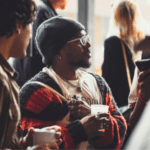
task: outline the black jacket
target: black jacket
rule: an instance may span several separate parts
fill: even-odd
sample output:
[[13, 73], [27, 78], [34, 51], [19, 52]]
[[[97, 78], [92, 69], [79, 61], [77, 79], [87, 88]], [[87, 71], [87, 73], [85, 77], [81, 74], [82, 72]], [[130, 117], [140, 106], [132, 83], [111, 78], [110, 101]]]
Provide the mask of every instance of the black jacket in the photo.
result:
[[19, 78], [17, 80], [18, 85], [21, 86], [28, 80], [31, 78], [40, 71], [41, 71], [44, 66], [45, 68], [45, 66], [42, 62], [42, 58], [38, 51], [36, 47], [35, 41], [35, 37], [36, 31], [39, 25], [46, 20], [57, 15], [57, 14], [52, 6], [49, 2], [48, 0], [41, 0], [39, 4], [37, 4], [37, 12], [36, 17], [33, 23], [32, 32], [32, 37], [30, 41], [30, 43], [27, 50], [27, 54], [31, 56], [29, 58], [28, 56], [22, 59], [20, 59], [14, 58], [13, 61], [12, 65], [19, 74]]
[[[121, 106], [128, 105], [128, 99], [129, 89], [126, 71], [123, 53], [120, 39], [118, 37], [114, 36], [111, 37], [105, 40], [104, 55], [104, 61], [102, 67], [102, 75], [105, 79], [106, 81], [109, 85], [112, 91], [112, 93], [118, 106], [120, 107]], [[132, 55], [129, 48], [125, 45], [125, 49], [126, 51], [129, 68], [130, 69], [131, 81], [133, 78], [135, 66], [132, 60]]]

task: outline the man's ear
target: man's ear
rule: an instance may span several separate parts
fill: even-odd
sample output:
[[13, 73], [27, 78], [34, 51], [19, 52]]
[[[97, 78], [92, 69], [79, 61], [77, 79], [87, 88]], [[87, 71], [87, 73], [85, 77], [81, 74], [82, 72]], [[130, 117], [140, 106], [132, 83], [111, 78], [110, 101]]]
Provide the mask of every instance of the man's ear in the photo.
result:
[[54, 59], [61, 60], [61, 54], [59, 53], [54, 56], [56, 58]]
[[21, 32], [22, 27], [22, 23], [20, 21], [16, 20], [16, 26], [15, 33], [20, 34]]

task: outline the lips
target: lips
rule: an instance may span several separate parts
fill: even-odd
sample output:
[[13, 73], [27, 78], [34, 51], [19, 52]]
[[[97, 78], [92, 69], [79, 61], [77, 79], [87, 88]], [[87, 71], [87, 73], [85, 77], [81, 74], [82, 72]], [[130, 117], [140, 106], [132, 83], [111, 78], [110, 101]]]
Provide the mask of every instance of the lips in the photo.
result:
[[87, 51], [85, 55], [88, 56], [89, 59], [91, 56], [91, 52], [89, 50], [88, 53]]

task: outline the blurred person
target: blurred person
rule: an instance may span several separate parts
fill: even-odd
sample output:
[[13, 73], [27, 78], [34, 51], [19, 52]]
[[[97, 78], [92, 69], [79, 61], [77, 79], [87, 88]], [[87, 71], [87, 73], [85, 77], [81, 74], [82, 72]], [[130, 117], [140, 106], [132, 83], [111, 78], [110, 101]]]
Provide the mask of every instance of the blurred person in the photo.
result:
[[41, 69], [46, 66], [42, 63], [42, 59], [41, 56], [38, 51], [35, 42], [35, 37], [36, 31], [40, 24], [46, 20], [57, 15], [56, 10], [59, 9], [65, 9], [67, 2], [67, 0], [39, 0], [41, 1], [37, 2], [37, 10], [36, 17], [33, 23], [32, 30], [32, 36], [27, 51], [28, 56], [22, 59], [16, 59], [18, 58], [12, 59], [12, 65], [15, 69], [20, 75], [18, 79], [17, 80], [18, 85], [21, 87], [25, 82], [31, 78], [41, 70]]
[[[145, 71], [138, 71], [140, 70], [136, 67], [134, 74], [134, 77], [132, 87], [129, 96], [128, 101], [130, 110], [131, 109], [132, 109], [132, 113], [130, 115], [130, 125], [133, 130], [140, 117], [146, 105], [146, 104], [150, 98], [149, 92], [150, 88], [150, 82], [149, 84], [150, 78], [149, 73], [150, 75], [150, 69], [146, 69]], [[145, 56], [145, 58], [148, 58], [149, 51], [150, 41], [150, 37], [146, 37], [143, 41], [139, 42], [135, 47], [136, 50], [142, 50], [142, 60]]]
[[150, 69], [148, 69], [144, 71], [140, 72], [136, 67], [133, 81], [133, 84], [130, 92], [128, 102], [129, 100], [129, 108], [133, 110], [131, 114], [129, 120], [130, 118], [130, 124], [132, 129], [133, 129], [140, 117], [144, 109], [147, 102], [150, 98], [149, 89], [150, 91], [150, 78], [149, 73], [150, 75]]
[[[41, 54], [43, 63], [47, 66], [30, 80], [21, 88], [20, 96], [22, 120], [20, 124], [24, 131], [31, 127], [41, 128], [42, 127], [56, 124], [61, 127], [61, 131], [63, 142], [64, 142], [61, 148], [68, 149], [119, 149], [125, 136], [126, 130], [126, 122], [124, 118], [120, 113], [109, 88], [107, 84], [103, 78], [95, 74], [86, 72], [79, 69], [80, 67], [85, 68], [89, 68], [91, 64], [90, 60], [91, 54], [90, 36], [85, 31], [85, 27], [77, 21], [67, 17], [58, 16], [50, 19], [41, 24], [36, 33], [36, 41], [39, 52]], [[109, 109], [108, 113], [100, 113], [96, 115], [91, 115], [91, 104], [99, 104], [108, 105]], [[62, 100], [59, 96], [58, 93], [64, 96], [67, 100], [67, 102]], [[48, 88], [51, 88], [58, 92], [57, 94]], [[99, 129], [104, 129], [103, 131]]]
[[149, 150], [150, 148], [150, 136], [149, 132], [150, 128], [149, 116], [150, 112], [150, 101], [148, 101], [141, 116], [136, 125], [126, 145], [124, 149], [125, 150]]
[[[140, 58], [140, 52], [136, 52], [134, 49], [134, 45], [140, 41], [145, 38], [145, 30], [147, 28], [142, 25], [143, 21], [144, 22], [138, 5], [135, 1], [129, 0], [124, 0], [120, 1], [115, 1], [113, 4], [112, 9], [113, 11], [110, 23], [110, 27], [109, 32], [107, 37], [109, 37], [105, 40], [104, 51], [104, 61], [102, 67], [102, 75], [105, 79], [106, 81], [109, 85], [112, 91], [112, 93], [119, 107], [125, 108], [127, 107], [128, 103], [128, 97], [131, 85], [133, 78], [135, 66], [134, 61]], [[124, 46], [125, 53], [123, 53], [123, 48]], [[126, 62], [125, 64], [125, 60], [124, 56], [126, 56]], [[111, 36], [114, 35], [116, 36]]]
[[[53, 145], [49, 143], [35, 146], [33, 148], [31, 144], [34, 132], [33, 129], [29, 129], [27, 136], [19, 139], [17, 132], [21, 128], [17, 128], [20, 120], [21, 120], [20, 106], [19, 97], [18, 92], [19, 94], [19, 89], [15, 80], [17, 79], [18, 75], [15, 71], [9, 64], [7, 61], [10, 57], [22, 58], [26, 56], [26, 49], [29, 43], [30, 37], [30, 25], [35, 17], [36, 7], [35, 3], [31, 0], [0, 0], [0, 149], [25, 149], [29, 146], [31, 146], [30, 149], [38, 149], [41, 147], [46, 147], [42, 149], [50, 148], [54, 148], [58, 149], [58, 144], [54, 143]], [[58, 142], [59, 144], [63, 141], [58, 136]], [[61, 133], [58, 131], [57, 136]]]
[[129, 121], [132, 131], [133, 131], [131, 135], [128, 140], [127, 144], [125, 145], [124, 149], [141, 149], [148, 150], [150, 145], [149, 144], [149, 119], [150, 95], [150, 91], [149, 93], [150, 87], [150, 69], [145, 70], [140, 72], [137, 68], [135, 70], [133, 82], [132, 87], [130, 92], [128, 102], [129, 100], [129, 107], [132, 111], [129, 117]]

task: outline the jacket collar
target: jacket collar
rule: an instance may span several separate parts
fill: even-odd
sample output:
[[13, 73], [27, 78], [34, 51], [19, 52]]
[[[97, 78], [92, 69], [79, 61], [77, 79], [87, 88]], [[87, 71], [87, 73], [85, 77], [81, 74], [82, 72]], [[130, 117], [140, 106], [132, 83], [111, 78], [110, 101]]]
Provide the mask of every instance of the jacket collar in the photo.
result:
[[9, 75], [15, 80], [18, 78], [18, 73], [11, 67], [7, 61], [0, 52], [0, 64], [6, 73]]
[[51, 9], [52, 9], [55, 14], [56, 16], [57, 14], [51, 3], [47, 0], [40, 0], [42, 1]]

